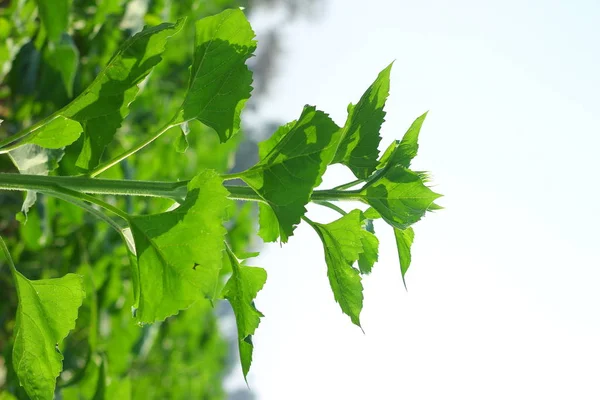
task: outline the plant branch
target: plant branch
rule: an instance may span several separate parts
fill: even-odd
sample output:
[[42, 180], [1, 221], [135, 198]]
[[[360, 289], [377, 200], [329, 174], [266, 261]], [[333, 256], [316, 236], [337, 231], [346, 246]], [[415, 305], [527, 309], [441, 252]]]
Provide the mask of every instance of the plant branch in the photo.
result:
[[[6, 173], [0, 173], [0, 190], [11, 190], [24, 191], [31, 190], [41, 192], [55, 192], [61, 188], [79, 193], [127, 196], [144, 196], [170, 198], [179, 202], [185, 198], [188, 181], [172, 182], [97, 179], [86, 177], [47, 176]], [[311, 201], [362, 201], [362, 197], [358, 191], [345, 191], [331, 189], [327, 190], [315, 190], [311, 197]], [[226, 187], [233, 199], [248, 201], [264, 201], [251, 187], [232, 185]], [[82, 199], [93, 203], [94, 197]]]
[[111, 160], [102, 164], [98, 166], [89, 173], [89, 177], [94, 177], [98, 175], [139, 151], [157, 139], [163, 134], [170, 129], [181, 124], [182, 123], [174, 123], [171, 121], [164, 126], [156, 133], [152, 136], [130, 149], [117, 156]]

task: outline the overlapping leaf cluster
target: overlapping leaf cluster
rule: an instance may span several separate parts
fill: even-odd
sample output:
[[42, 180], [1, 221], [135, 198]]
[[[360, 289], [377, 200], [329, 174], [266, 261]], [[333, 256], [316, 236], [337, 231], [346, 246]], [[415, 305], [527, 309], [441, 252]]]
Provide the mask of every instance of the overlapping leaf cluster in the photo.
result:
[[[379, 157], [380, 131], [385, 115], [384, 106], [389, 93], [391, 65], [384, 69], [355, 105], [350, 104], [345, 124], [340, 126], [314, 106], [305, 106], [297, 120], [281, 126], [269, 139], [259, 145], [259, 162], [242, 172], [225, 176], [211, 169], [199, 169], [170, 196], [170, 209], [138, 214], [131, 208], [122, 208], [85, 193], [58, 185], [36, 191], [68, 200], [108, 222], [127, 244], [126, 257], [130, 264], [131, 287], [128, 293], [136, 322], [145, 324], [146, 334], [152, 336], [152, 327], [206, 299], [213, 302], [222, 297], [230, 302], [237, 322], [238, 344], [244, 378], [250, 369], [253, 347], [252, 338], [263, 316], [253, 303], [268, 278], [265, 269], [244, 265], [235, 254], [234, 229], [228, 223], [237, 206], [230, 200], [247, 188], [245, 199], [259, 202], [259, 235], [266, 241], [288, 242], [300, 221], [307, 221], [323, 243], [326, 272], [335, 300], [355, 325], [359, 325], [363, 301], [362, 277], [371, 272], [377, 260], [379, 242], [373, 230], [374, 219], [381, 219], [394, 229], [403, 280], [411, 261], [410, 249], [415, 235], [411, 226], [431, 210], [439, 208], [434, 202], [439, 196], [428, 187], [426, 174], [408, 169], [418, 149], [418, 137], [425, 114], [415, 121], [401, 141], [396, 141]], [[256, 48], [254, 33], [241, 10], [233, 9], [193, 22], [195, 33], [194, 50], [186, 92], [169, 110], [173, 113], [142, 141], [108, 157], [103, 157], [126, 118], [144, 80], [159, 63], [171, 40], [183, 29], [186, 22], [166, 23], [145, 29], [123, 43], [91, 83], [76, 98], [37, 123], [0, 142], [0, 150], [9, 154], [21, 173], [50, 174], [52, 167], [32, 171], [25, 169], [34, 154], [48, 161], [53, 151], [56, 164], [66, 153], [67, 163], [62, 172], [87, 175], [90, 180], [143, 149], [175, 127], [183, 127], [178, 150], [186, 150], [189, 124], [199, 122], [213, 129], [220, 142], [229, 142], [240, 128], [240, 114], [251, 93], [252, 74], [246, 64]], [[94, 297], [84, 300], [85, 285], [81, 278], [71, 274], [52, 280], [28, 281], [11, 262], [19, 303], [13, 354], [17, 378], [31, 398], [49, 399], [53, 396], [56, 378], [61, 370], [61, 357], [55, 348], [74, 326], [78, 309], [98, 310], [93, 306], [86, 308], [86, 302], [96, 302]], [[90, 358], [78, 381], [93, 383], [71, 391], [74, 398], [84, 392], [104, 397], [127, 390], [128, 381], [108, 387], [107, 367], [118, 370], [120, 362], [96, 350], [95, 340], [90, 340]], [[351, 170], [357, 180], [334, 189], [317, 190], [329, 165], [342, 164]], [[306, 215], [306, 206], [311, 200], [338, 210], [342, 217], [330, 222], [315, 222]], [[368, 210], [355, 209], [346, 212], [337, 202], [366, 203]], [[54, 26], [48, 30], [49, 40], [58, 40], [66, 27]], [[43, 22], [61, 9], [39, 7]], [[248, 186], [238, 187], [224, 182], [239, 178]], [[110, 322], [118, 326], [124, 323], [120, 313]], [[30, 196], [24, 212], [36, 201]], [[103, 211], [88, 206], [89, 202], [102, 207]], [[106, 347], [120, 344], [107, 342]]]

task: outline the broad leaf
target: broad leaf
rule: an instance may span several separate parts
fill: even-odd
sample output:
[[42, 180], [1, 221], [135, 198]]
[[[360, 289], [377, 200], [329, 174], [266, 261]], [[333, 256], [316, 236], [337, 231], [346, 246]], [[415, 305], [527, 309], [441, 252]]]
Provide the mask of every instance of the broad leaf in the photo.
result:
[[374, 83], [369, 87], [355, 106], [350, 104], [348, 108], [348, 117], [342, 132], [342, 138], [332, 163], [341, 163], [349, 167], [358, 179], [365, 179], [376, 169], [379, 153], [378, 148], [381, 138], [379, 134], [385, 115], [383, 109], [389, 93], [389, 78], [392, 65], [390, 63], [378, 76]]
[[[375, 236], [363, 229], [363, 216], [359, 210], [354, 210], [339, 219], [327, 224], [321, 224], [310, 221], [310, 225], [316, 230], [323, 243], [327, 268], [327, 274], [335, 299], [339, 304], [343, 312], [349, 316], [354, 324], [360, 326], [360, 314], [363, 304], [363, 288], [359, 271], [353, 265], [365, 251], [364, 241], [370, 244], [370, 238]], [[372, 259], [372, 254], [368, 254], [369, 263]]]
[[421, 175], [400, 166], [396, 166], [387, 170], [373, 182], [369, 182], [359, 193], [363, 200], [376, 210], [387, 223], [398, 229], [405, 229], [422, 218], [426, 211], [438, 206], [433, 202], [441, 196], [425, 186]]
[[428, 113], [424, 113], [413, 122], [401, 141], [394, 141], [385, 151], [381, 158], [377, 168], [380, 169], [392, 167], [398, 165], [408, 168], [413, 158], [417, 155], [418, 149], [418, 138], [423, 123]]
[[254, 300], [259, 292], [265, 284], [267, 277], [266, 271], [261, 268], [241, 265], [233, 253], [228, 250], [229, 259], [232, 267], [232, 274], [227, 283], [223, 289], [223, 297], [227, 299], [231, 305], [235, 315], [237, 325], [239, 350], [243, 373], [245, 380], [251, 366], [253, 349], [252, 336], [259, 324], [263, 314], [257, 310], [254, 304]]
[[[55, 104], [59, 107], [65, 104], [73, 96], [73, 88], [75, 77], [79, 63], [79, 51], [72, 39], [65, 35], [61, 41], [47, 46], [42, 53], [43, 63], [42, 77], [40, 77], [40, 97]], [[60, 87], [64, 94], [56, 93], [55, 87]]]
[[[298, 121], [287, 125], [276, 132], [280, 140], [275, 143], [269, 140], [262, 148], [262, 157], [256, 165], [239, 176], [258, 193], [261, 197], [271, 208], [278, 221], [279, 236], [282, 242], [287, 242], [305, 212], [305, 206], [309, 201], [314, 188], [321, 182], [321, 178], [332, 158], [336, 148], [339, 135], [338, 127], [327, 115], [311, 106], [306, 106]], [[272, 220], [272, 217], [263, 217], [263, 227], [261, 231], [266, 232], [264, 221]], [[272, 241], [273, 233], [269, 227], [268, 239]]]
[[38, 8], [41, 20], [46, 30], [49, 40], [54, 41], [58, 41], [62, 33], [67, 31], [68, 23], [69, 22], [70, 0], [37, 0]]
[[[73, 101], [43, 122], [33, 127], [36, 135], [54, 135], [54, 133], [47, 134], [46, 131], [61, 132], [53, 121], [62, 121], [57, 118], [63, 118], [63, 125], [71, 124], [71, 119], [79, 122], [83, 128], [83, 146], [77, 161], [77, 166], [85, 170], [92, 168], [97, 165], [105, 148], [113, 139], [115, 133], [129, 112], [129, 105], [135, 98], [139, 90], [138, 86], [143, 80], [161, 60], [161, 55], [169, 38], [180, 30], [184, 21], [180, 21], [176, 24], [167, 23], [145, 29], [126, 41], [113, 56], [105, 68], [99, 73], [94, 81]], [[68, 140], [60, 139], [60, 143], [67, 143], [72, 138], [72, 134], [68, 134]], [[73, 132], [65, 126], [64, 132]]]
[[3, 240], [0, 237], [0, 244], [3, 253], [11, 268], [17, 289], [18, 303], [16, 321], [14, 328], [14, 340], [12, 358], [14, 369], [21, 383], [30, 398], [37, 400], [53, 400], [56, 379], [62, 370], [62, 355], [57, 347], [74, 327], [78, 312], [85, 295], [81, 276], [70, 274], [54, 279], [30, 280], [17, 271]]
[[252, 75], [245, 62], [251, 57], [256, 47], [255, 35], [249, 23], [241, 10], [232, 9], [197, 21], [194, 57], [192, 65], [188, 91], [179, 113], [175, 119], [175, 123], [196, 119], [215, 130], [220, 138], [221, 142], [225, 142], [240, 129], [240, 114], [251, 92]]
[[188, 183], [188, 193], [184, 202], [174, 210], [158, 214], [141, 216], [131, 216], [129, 220], [137, 252], [137, 267], [133, 270], [139, 275], [133, 280], [138, 280], [139, 287], [136, 291], [137, 317], [141, 322], [148, 323], [164, 319], [186, 308], [203, 296], [213, 299], [216, 294], [226, 231], [223, 225], [230, 202], [227, 191], [222, 184], [222, 180], [216, 172], [209, 170], [204, 170]]
[[400, 265], [403, 282], [406, 288], [405, 275], [410, 265], [411, 261], [411, 248], [414, 238], [414, 231], [412, 227], [402, 230], [394, 228], [396, 243]]

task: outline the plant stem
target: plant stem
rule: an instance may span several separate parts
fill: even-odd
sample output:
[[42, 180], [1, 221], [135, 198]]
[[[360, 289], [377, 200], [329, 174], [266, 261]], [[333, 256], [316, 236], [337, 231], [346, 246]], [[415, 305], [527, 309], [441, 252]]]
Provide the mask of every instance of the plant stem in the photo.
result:
[[95, 179], [86, 177], [73, 177], [30, 175], [10, 173], [0, 173], [0, 190], [32, 190], [41, 192], [54, 189], [58, 186], [64, 188], [74, 190], [85, 193], [115, 195], [160, 197], [171, 198], [176, 200], [184, 198], [187, 190], [187, 182], [164, 182], [148, 181]]
[[94, 177], [100, 174], [130, 156], [134, 154], [148, 145], [157, 139], [163, 134], [170, 129], [183, 123], [175, 123], [171, 121], [168, 123], [156, 133], [152, 136], [130, 149], [126, 151], [109, 161], [99, 165], [99, 166], [92, 170], [89, 174], [90, 177]]
[[[45, 176], [8, 173], [0, 173], [0, 190], [15, 190], [22, 191], [31, 190], [41, 192], [55, 192], [61, 189], [65, 189], [81, 193], [111, 195], [160, 197], [173, 199], [179, 202], [184, 199], [187, 191], [187, 181], [171, 182], [97, 179], [86, 177]], [[359, 191], [343, 191], [331, 189], [314, 191], [311, 197], [311, 201], [363, 201]], [[264, 201], [253, 189], [247, 186], [232, 186], [225, 186], [231, 194], [232, 199], [251, 201]], [[81, 199], [92, 202], [89, 198]]]

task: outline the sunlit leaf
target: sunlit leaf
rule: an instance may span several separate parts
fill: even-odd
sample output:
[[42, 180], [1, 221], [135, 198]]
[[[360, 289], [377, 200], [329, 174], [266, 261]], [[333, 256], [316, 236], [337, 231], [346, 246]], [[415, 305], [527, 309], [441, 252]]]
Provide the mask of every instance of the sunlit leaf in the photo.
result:
[[420, 175], [401, 166], [396, 166], [389, 169], [375, 181], [368, 184], [361, 190], [360, 194], [365, 202], [375, 209], [387, 223], [398, 229], [405, 229], [422, 218], [425, 213], [435, 207], [434, 201], [441, 196], [425, 185]]
[[137, 317], [139, 321], [149, 323], [164, 319], [189, 306], [203, 296], [213, 299], [216, 294], [226, 231], [223, 222], [227, 214], [226, 210], [230, 203], [227, 190], [223, 187], [221, 178], [214, 171], [204, 170], [189, 182], [187, 198], [178, 208], [164, 213], [130, 217], [129, 220], [136, 247], [138, 265], [136, 270], [139, 287], [137, 291]]
[[378, 148], [381, 138], [379, 134], [381, 126], [384, 121], [385, 113], [383, 109], [389, 93], [389, 78], [392, 65], [391, 64], [380, 73], [375, 81], [367, 90], [356, 105], [349, 104], [347, 121], [342, 129], [342, 138], [332, 163], [341, 163], [349, 167], [357, 178], [365, 179], [376, 169], [379, 153]]
[[[305, 206], [309, 201], [313, 189], [321, 182], [321, 178], [334, 153], [339, 135], [339, 129], [327, 115], [311, 106], [306, 106], [298, 121], [287, 125], [276, 132], [280, 140], [275, 143], [269, 140], [261, 152], [263, 156], [255, 166], [239, 175], [248, 185], [252, 187], [271, 208], [278, 221], [279, 236], [282, 242], [287, 242], [305, 212]], [[262, 232], [270, 241], [273, 237], [272, 227], [267, 228], [263, 227]], [[261, 222], [272, 221], [272, 216], [264, 216]], [[271, 148], [267, 153], [266, 148]]]
[[411, 248], [414, 238], [414, 231], [412, 227], [402, 230], [394, 228], [395, 237], [398, 254], [401, 270], [402, 277], [405, 287], [406, 287], [405, 275], [411, 263]]
[[246, 378], [251, 365], [253, 348], [252, 337], [260, 322], [260, 318], [264, 315], [254, 306], [254, 300], [259, 292], [265, 284], [267, 277], [266, 271], [263, 268], [241, 265], [233, 253], [228, 250], [230, 262], [232, 267], [232, 274], [223, 290], [223, 297], [227, 299], [231, 305], [236, 318], [238, 337], [239, 350], [244, 378]]
[[251, 57], [256, 47], [255, 35], [243, 12], [238, 9], [231, 9], [197, 21], [194, 57], [191, 70], [188, 92], [175, 121], [177, 123], [196, 119], [215, 130], [220, 138], [221, 142], [225, 142], [240, 129], [240, 114], [251, 92], [252, 74], [246, 64], [246, 60]]
[[16, 270], [4, 241], [0, 237], [0, 246], [3, 254], [11, 268], [17, 290], [18, 302], [17, 315], [14, 330], [14, 340], [12, 358], [14, 369], [21, 384], [31, 399], [38, 400], [53, 400], [56, 380], [62, 369], [62, 363], [63, 357], [57, 347], [74, 327], [78, 312], [85, 295], [81, 275], [68, 274], [60, 278], [53, 279], [29, 280]]
[[[359, 210], [355, 210], [328, 224], [322, 224], [310, 221], [311, 226], [316, 230], [323, 244], [327, 266], [327, 273], [332, 291], [343, 312], [349, 316], [354, 324], [360, 326], [360, 314], [363, 304], [363, 288], [359, 271], [353, 265], [365, 251], [363, 243], [365, 241], [371, 246], [370, 238], [374, 236], [362, 228], [363, 215]], [[370, 248], [368, 256], [369, 263], [374, 262]]]

